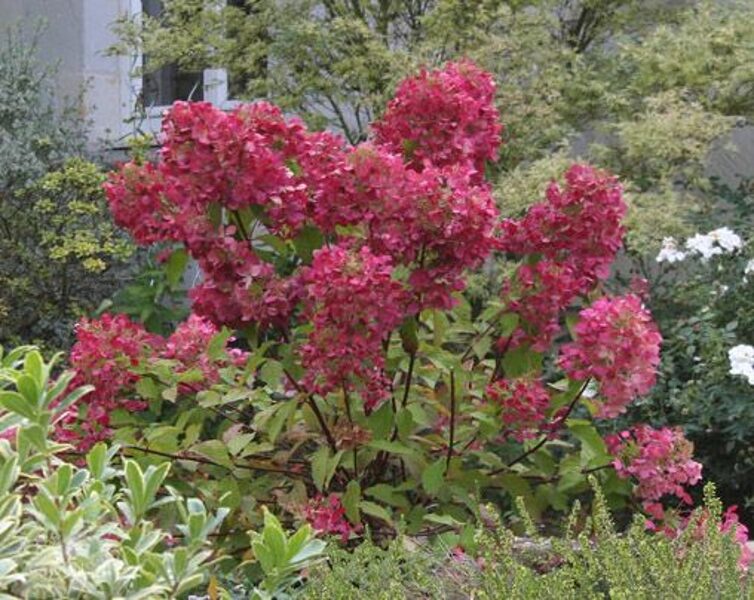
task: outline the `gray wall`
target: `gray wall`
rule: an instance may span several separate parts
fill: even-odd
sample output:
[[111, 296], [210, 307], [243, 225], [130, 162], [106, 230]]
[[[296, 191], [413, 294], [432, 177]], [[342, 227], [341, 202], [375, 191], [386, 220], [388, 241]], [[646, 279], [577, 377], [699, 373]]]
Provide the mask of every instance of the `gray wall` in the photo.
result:
[[0, 0], [0, 30], [20, 22], [29, 37], [40, 19], [47, 25], [38, 41], [40, 59], [58, 65], [59, 97], [76, 97], [83, 85], [87, 85], [83, 109], [92, 122], [92, 141], [105, 140], [115, 144], [127, 131], [122, 121], [130, 112], [132, 99], [129, 94], [128, 76], [130, 61], [126, 58], [104, 56], [104, 50], [117, 40], [110, 30], [110, 25], [119, 15], [127, 12], [131, 0]]

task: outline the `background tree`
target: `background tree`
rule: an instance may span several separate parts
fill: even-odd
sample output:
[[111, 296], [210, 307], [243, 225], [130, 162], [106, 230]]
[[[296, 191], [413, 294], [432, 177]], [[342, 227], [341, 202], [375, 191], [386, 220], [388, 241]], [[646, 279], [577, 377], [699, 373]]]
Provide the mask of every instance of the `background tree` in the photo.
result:
[[58, 348], [67, 345], [72, 335], [72, 325], [78, 317], [93, 309], [119, 286], [118, 269], [133, 250], [129, 242], [115, 230], [109, 217], [101, 187], [104, 177], [99, 167], [85, 157], [86, 123], [81, 115], [81, 98], [55, 100], [55, 71], [37, 62], [35, 42], [24, 43], [20, 29], [7, 30], [0, 53], [0, 218], [0, 343], [38, 342], [47, 347]]

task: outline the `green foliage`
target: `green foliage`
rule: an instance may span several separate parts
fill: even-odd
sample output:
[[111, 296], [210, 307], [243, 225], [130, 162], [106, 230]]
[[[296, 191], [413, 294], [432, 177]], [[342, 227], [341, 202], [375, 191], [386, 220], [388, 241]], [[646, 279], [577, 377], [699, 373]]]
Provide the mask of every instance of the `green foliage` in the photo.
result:
[[754, 327], [754, 278], [744, 276], [745, 267], [754, 254], [752, 246], [751, 208], [754, 204], [754, 196], [749, 182], [736, 191], [718, 186], [714, 190], [724, 202], [724, 211], [701, 214], [699, 228], [703, 232], [726, 224], [744, 236], [745, 247], [737, 254], [714, 257], [706, 265], [691, 257], [681, 263], [648, 269], [653, 289], [650, 308], [663, 329], [665, 340], [660, 379], [651, 397], [639, 402], [629, 417], [655, 422], [667, 422], [683, 426], [695, 445], [695, 453], [704, 465], [705, 471], [720, 487], [720, 494], [726, 502], [740, 505], [746, 518], [754, 514], [754, 488], [751, 483], [754, 472], [754, 457], [752, 450], [754, 419], [753, 389], [744, 378], [730, 375], [729, 349], [738, 344], [752, 344]]
[[478, 530], [475, 540], [476, 554], [453, 553], [441, 545], [418, 544], [409, 538], [396, 539], [385, 550], [366, 542], [352, 553], [334, 548], [330, 550], [328, 564], [316, 568], [303, 592], [303, 598], [355, 598], [384, 599], [421, 597], [443, 599], [466, 597], [489, 599], [508, 598], [516, 599], [669, 598], [675, 599], [750, 598], [754, 592], [751, 575], [742, 575], [738, 565], [739, 549], [729, 535], [719, 532], [721, 506], [710, 483], [705, 490], [705, 507], [698, 510], [686, 532], [674, 539], [647, 531], [639, 519], [623, 534], [616, 530], [598, 487], [592, 515], [584, 515], [578, 505], [574, 506], [564, 537], [540, 538], [532, 530], [529, 537], [519, 537], [488, 515], [486, 526]]
[[307, 523], [290, 536], [286, 534], [277, 518], [267, 510], [264, 510], [264, 524], [261, 532], [251, 532], [252, 552], [263, 573], [263, 578], [259, 586], [253, 590], [251, 596], [252, 600], [269, 600], [286, 598], [291, 590], [302, 581], [300, 574], [302, 570], [309, 570], [322, 560], [326, 545], [323, 541], [315, 539], [311, 527]]
[[[119, 450], [98, 444], [73, 464], [64, 459], [72, 453], [65, 446], [51, 440], [52, 427], [74, 401], [92, 391], [87, 387], [70, 390], [71, 373], [51, 378], [54, 361], [46, 363], [36, 350], [26, 347], [3, 355], [0, 371], [0, 404], [2, 408], [0, 451], [0, 586], [6, 597], [127, 598], [172, 598], [182, 596], [205, 580], [210, 559], [209, 536], [218, 529], [227, 511], [220, 509], [212, 516], [198, 498], [185, 501], [173, 490], [162, 485], [169, 468], [167, 464], [142, 470], [136, 462], [123, 458], [121, 469], [114, 465]], [[162, 504], [171, 506], [178, 543], [171, 544], [169, 532], [158, 527], [151, 518]]]
[[184, 320], [188, 312], [184, 277], [189, 258], [183, 249], [171, 251], [164, 262], [159, 262], [152, 255], [148, 255], [136, 274], [110, 297], [102, 301], [97, 309], [97, 313], [112, 312], [125, 314], [142, 323], [151, 332], [167, 335], [174, 330], [176, 324]]
[[96, 308], [100, 301], [115, 290], [126, 272], [126, 260], [133, 254], [133, 245], [111, 222], [101, 186], [105, 177], [97, 166], [82, 159], [70, 159], [57, 170], [52, 170], [27, 186], [9, 192], [2, 204], [2, 219], [5, 229], [0, 245], [4, 257], [0, 265], [0, 308], [3, 312], [0, 328], [0, 341], [39, 340], [55, 348], [67, 345], [70, 340], [73, 324], [78, 317]]
[[124, 270], [124, 261], [133, 253], [130, 243], [111, 223], [101, 187], [105, 177], [96, 165], [82, 158], [86, 128], [80, 118], [77, 104], [62, 99], [55, 105], [54, 71], [43, 68], [35, 59], [36, 48], [21, 43], [19, 31], [8, 30], [0, 50], [0, 211], [0, 343], [37, 342], [55, 349], [67, 346], [71, 339], [72, 325], [79, 316], [93, 309], [117, 287]]
[[346, 600], [356, 597], [374, 600], [389, 600], [401, 598], [439, 598], [450, 597], [450, 591], [471, 593], [470, 581], [453, 580], [463, 571], [454, 567], [441, 552], [420, 545], [412, 539], [401, 537], [389, 543], [385, 549], [367, 540], [351, 551], [335, 547], [330, 548], [327, 555], [328, 561], [312, 570], [310, 577], [300, 596], [312, 600]]

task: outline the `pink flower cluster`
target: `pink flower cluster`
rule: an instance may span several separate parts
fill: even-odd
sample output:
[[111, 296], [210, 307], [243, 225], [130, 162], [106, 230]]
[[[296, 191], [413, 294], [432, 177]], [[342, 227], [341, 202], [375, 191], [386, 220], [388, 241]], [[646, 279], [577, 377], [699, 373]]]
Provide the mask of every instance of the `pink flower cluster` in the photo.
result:
[[348, 214], [355, 215], [365, 228], [366, 243], [375, 253], [390, 256], [395, 263], [411, 266], [409, 280], [417, 299], [416, 308], [450, 308], [453, 304], [451, 293], [464, 289], [463, 270], [478, 266], [494, 249], [498, 213], [489, 186], [475, 183], [473, 169], [463, 165], [441, 169], [428, 167], [421, 172], [413, 171], [404, 164], [399, 156], [369, 144], [363, 144], [352, 151], [348, 158], [352, 178], [346, 181], [350, 188], [345, 205], [352, 204]]
[[304, 509], [304, 514], [305, 518], [315, 531], [325, 534], [334, 535], [340, 535], [343, 542], [348, 540], [352, 533], [357, 532], [358, 528], [351, 524], [347, 519], [345, 515], [345, 510], [339, 497], [333, 493], [326, 497], [319, 495], [311, 499]]
[[97, 443], [109, 438], [110, 412], [119, 408], [134, 412], [147, 409], [147, 403], [137, 396], [134, 388], [140, 377], [133, 371], [152, 351], [153, 347], [161, 345], [162, 339], [145, 331], [141, 325], [133, 322], [126, 316], [105, 314], [98, 320], [83, 319], [76, 327], [76, 342], [70, 353], [70, 362], [76, 373], [70, 385], [71, 389], [88, 384], [94, 385], [95, 389], [78, 402], [86, 405], [86, 417], [78, 421], [78, 406], [72, 406], [56, 424], [56, 436], [60, 442], [75, 443], [85, 450]]
[[537, 256], [537, 263], [522, 265], [514, 281], [504, 288], [503, 295], [510, 307], [520, 315], [527, 325], [527, 332], [520, 332], [516, 342], [531, 342], [537, 350], [545, 349], [560, 329], [559, 316], [577, 297], [590, 291], [598, 281], [608, 277], [610, 266], [621, 245], [624, 232], [621, 221], [627, 211], [620, 187], [615, 178], [586, 165], [576, 164], [565, 173], [565, 189], [553, 182], [546, 192], [546, 202], [533, 205], [522, 219], [506, 219], [501, 224], [500, 249], [511, 254]]
[[468, 61], [447, 64], [444, 69], [436, 71], [422, 70], [419, 75], [405, 80], [400, 84], [382, 119], [374, 125], [376, 141], [396, 153], [404, 155], [413, 168], [421, 170], [429, 164], [439, 167], [470, 163], [480, 180], [483, 176], [485, 162], [496, 160], [502, 129], [494, 103], [495, 85], [491, 75]]
[[[215, 323], [240, 327], [252, 322], [277, 325], [286, 322], [296, 302], [295, 283], [281, 281], [270, 264], [263, 261], [252, 248], [251, 232], [244, 230], [242, 213], [264, 209], [266, 229], [286, 238], [294, 236], [309, 217], [318, 220], [322, 211], [313, 210], [316, 203], [329, 205], [338, 199], [339, 180], [345, 167], [345, 148], [340, 138], [326, 133], [309, 133], [297, 119], [286, 120], [278, 108], [263, 102], [243, 106], [231, 112], [225, 112], [205, 102], [176, 102], [164, 119], [161, 160], [158, 165], [128, 163], [111, 177], [105, 188], [116, 223], [129, 230], [139, 243], [147, 244], [159, 241], [181, 241], [199, 264], [206, 280], [192, 292], [196, 312], [212, 319]], [[220, 209], [226, 209], [232, 217], [224, 225]]]
[[[495, 248], [498, 214], [489, 184], [483, 181], [484, 162], [495, 158], [502, 130], [494, 104], [494, 87], [491, 76], [467, 61], [425, 72], [403, 84], [381, 123], [375, 124], [375, 140], [349, 149], [337, 135], [308, 131], [299, 119], [286, 119], [278, 108], [262, 101], [225, 112], [207, 103], [177, 102], [165, 116], [159, 164], [127, 163], [105, 185], [114, 218], [141, 243], [181, 242], [201, 269], [203, 280], [190, 291], [194, 312], [218, 324], [240, 329], [252, 324], [288, 330], [296, 313], [317, 316], [315, 330], [302, 352], [311, 370], [307, 384], [324, 393], [346, 380], [360, 383], [367, 406], [375, 406], [384, 395], [385, 383], [378, 348], [387, 330], [425, 307], [448, 309], [454, 304], [453, 294], [464, 288], [463, 272], [482, 263]], [[271, 257], [268, 234], [276, 235], [279, 245], [309, 233], [315, 226], [331, 246], [344, 251], [323, 252], [310, 268], [287, 256]], [[340, 292], [328, 278], [345, 253], [368, 266], [364, 281], [344, 275]], [[353, 297], [364, 297], [346, 316], [333, 309], [334, 299], [351, 301]], [[400, 279], [409, 296], [394, 305], [398, 284], [391, 279]], [[386, 318], [375, 321], [374, 306], [384, 310]], [[344, 356], [331, 348], [343, 342]], [[413, 147], [410, 158], [403, 150]], [[400, 123], [411, 124], [404, 132]]]
[[384, 364], [382, 343], [387, 334], [401, 322], [409, 298], [402, 285], [392, 278], [392, 266], [388, 257], [373, 255], [367, 246], [357, 250], [335, 246], [318, 250], [311, 265], [302, 275], [308, 310], [307, 315], [314, 327], [308, 339], [301, 349], [302, 363], [307, 370], [303, 383], [310, 391], [323, 395], [333, 391], [357, 389], [360, 394], [367, 410], [374, 409], [388, 394], [388, 382], [383, 372]]
[[609, 453], [615, 457], [613, 464], [619, 477], [624, 478], [634, 477], [637, 481], [635, 492], [643, 501], [644, 509], [656, 518], [662, 518], [663, 512], [659, 500], [667, 495], [675, 496], [687, 504], [691, 504], [692, 500], [685, 488], [695, 484], [701, 479], [702, 465], [693, 460], [693, 445], [685, 437], [682, 430], [675, 428], [654, 429], [647, 425], [641, 424], [615, 435], [608, 436], [605, 440]]
[[[132, 321], [126, 316], [105, 314], [99, 319], [83, 319], [76, 327], [76, 342], [71, 350], [70, 363], [75, 372], [70, 389], [85, 385], [93, 385], [95, 389], [70, 408], [56, 424], [56, 437], [60, 442], [74, 443], [83, 451], [110, 436], [110, 415], [114, 410], [121, 409], [131, 412], [145, 411], [149, 404], [138, 395], [136, 387], [142, 376], [141, 371], [150, 359], [165, 359], [177, 362], [173, 371], [178, 374], [195, 369], [201, 374], [196, 381], [183, 385], [181, 391], [185, 393], [205, 388], [219, 381], [219, 368], [229, 364], [241, 365], [247, 360], [246, 352], [228, 348], [221, 360], [212, 360], [208, 353], [209, 342], [219, 331], [208, 321], [194, 314], [167, 339], [147, 332], [141, 325]], [[85, 407], [85, 414], [80, 413], [81, 406]]]
[[486, 398], [501, 408], [500, 416], [505, 429], [504, 435], [509, 435], [520, 442], [536, 437], [546, 418], [546, 412], [550, 405], [550, 398], [545, 388], [540, 381], [519, 379], [515, 380], [499, 379], [486, 387]]
[[601, 400], [598, 417], [612, 418], [626, 411], [626, 405], [638, 396], [649, 392], [656, 381], [656, 369], [660, 360], [661, 336], [649, 313], [643, 306], [640, 298], [633, 294], [620, 297], [604, 297], [597, 300], [589, 307], [580, 312], [580, 319], [574, 328], [576, 340], [563, 346], [560, 353], [559, 364], [570, 378], [577, 380], [595, 379], [600, 384]]
[[737, 511], [737, 506], [733, 505], [728, 508], [723, 515], [723, 519], [720, 525], [720, 530], [724, 533], [731, 533], [734, 540], [739, 546], [741, 554], [739, 560], [739, 565], [741, 569], [747, 569], [754, 561], [754, 553], [749, 545], [749, 530], [740, 520]]

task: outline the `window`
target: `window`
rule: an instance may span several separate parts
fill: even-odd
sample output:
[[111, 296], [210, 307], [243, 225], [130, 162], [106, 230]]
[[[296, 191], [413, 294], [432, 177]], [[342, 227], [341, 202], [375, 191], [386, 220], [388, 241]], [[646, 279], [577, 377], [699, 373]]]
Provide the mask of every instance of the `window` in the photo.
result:
[[[156, 106], [164, 106], [172, 104], [175, 100], [203, 100], [204, 94], [203, 74], [199, 72], [188, 72], [180, 70], [176, 64], [168, 64], [155, 71], [144, 74], [142, 78], [142, 100], [145, 107]], [[143, 13], [156, 18], [160, 16], [163, 7], [161, 0], [142, 0], [142, 9]], [[146, 69], [149, 63], [149, 58], [146, 54], [142, 59], [142, 66]]]
[[[227, 70], [222, 68], [205, 69], [200, 72], [188, 72], [180, 69], [174, 64], [166, 65], [151, 73], [145, 73], [137, 77], [130, 75], [137, 69], [141, 70], [149, 64], [149, 55], [138, 55], [123, 60], [122, 65], [122, 89], [127, 102], [123, 103], [123, 137], [143, 133], [155, 135], [160, 131], [163, 114], [166, 108], [178, 100], [209, 101], [219, 107], [227, 109], [237, 105], [236, 101], [229, 99]], [[163, 6], [162, 0], [129, 0], [130, 14], [135, 17], [144, 14], [154, 17], [160, 17]], [[227, 0], [228, 4], [242, 9], [248, 14], [253, 14], [253, 3], [242, 0]], [[245, 86], [245, 80], [237, 80], [236, 86]]]

